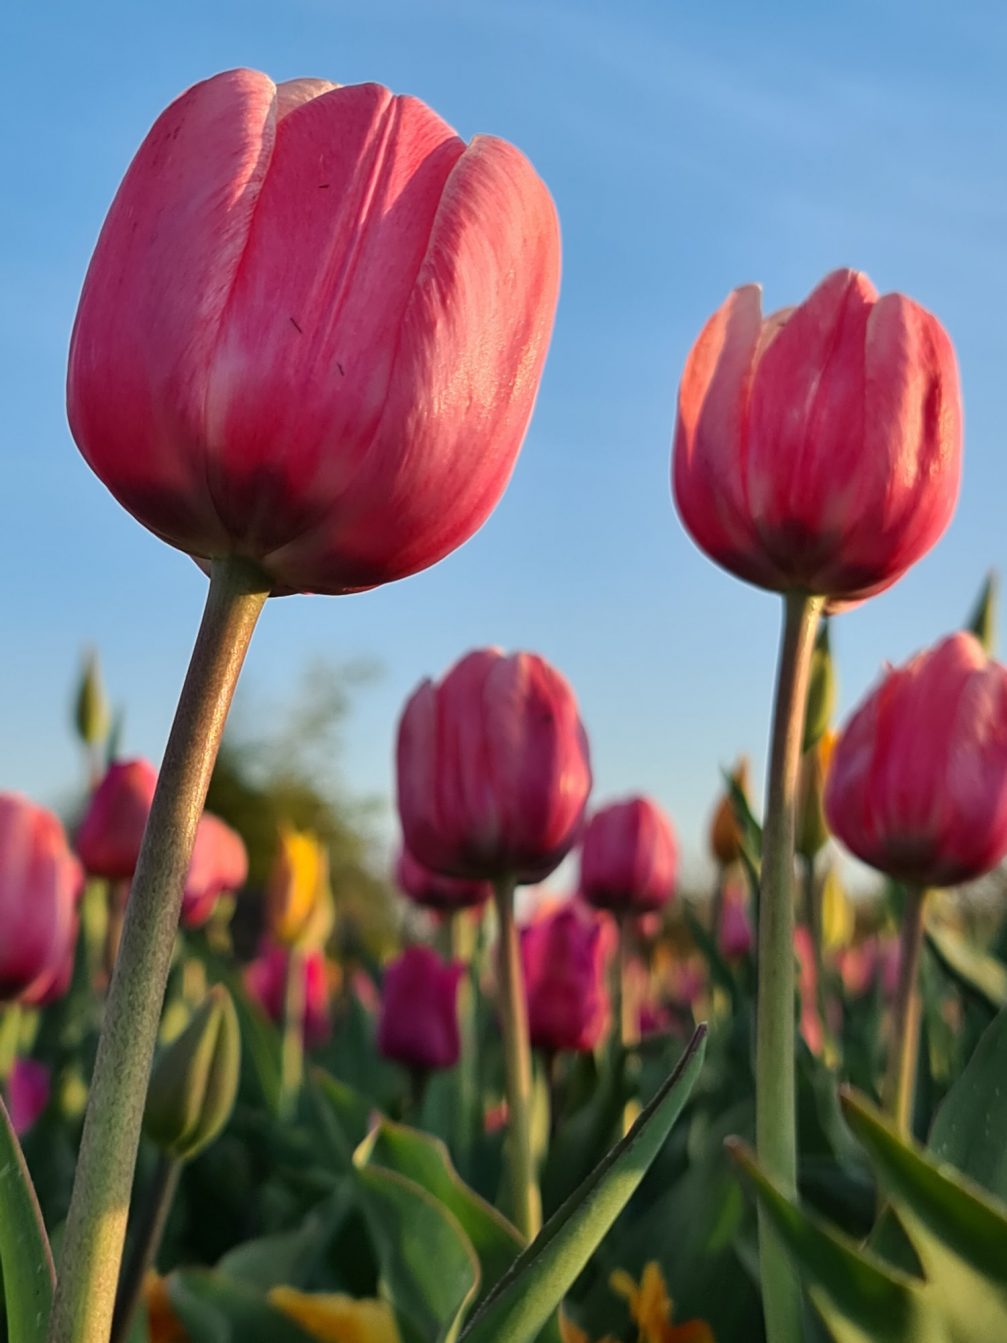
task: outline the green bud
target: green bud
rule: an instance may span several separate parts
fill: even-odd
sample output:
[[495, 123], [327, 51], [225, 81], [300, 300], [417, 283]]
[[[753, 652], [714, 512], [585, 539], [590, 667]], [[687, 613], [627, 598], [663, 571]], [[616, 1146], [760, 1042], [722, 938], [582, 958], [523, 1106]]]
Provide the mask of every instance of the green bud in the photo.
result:
[[994, 656], [996, 644], [996, 626], [998, 589], [999, 583], [997, 574], [993, 571], [989, 572], [965, 626], [966, 630], [974, 634], [980, 642], [988, 655]]
[[78, 736], [86, 746], [99, 746], [106, 739], [110, 726], [110, 712], [103, 685], [97, 653], [89, 650], [85, 658], [74, 707], [74, 719]]
[[229, 1119], [236, 1099], [240, 1069], [240, 1031], [233, 1001], [224, 986], [214, 985], [184, 1031], [162, 1052], [153, 1069], [144, 1113], [144, 1129], [148, 1137], [166, 1154], [177, 1159], [190, 1159], [214, 1141]]
[[812, 655], [802, 745], [802, 752], [810, 751], [819, 741], [829, 726], [834, 709], [836, 696], [836, 679], [829, 641], [829, 622], [826, 616], [822, 621]]

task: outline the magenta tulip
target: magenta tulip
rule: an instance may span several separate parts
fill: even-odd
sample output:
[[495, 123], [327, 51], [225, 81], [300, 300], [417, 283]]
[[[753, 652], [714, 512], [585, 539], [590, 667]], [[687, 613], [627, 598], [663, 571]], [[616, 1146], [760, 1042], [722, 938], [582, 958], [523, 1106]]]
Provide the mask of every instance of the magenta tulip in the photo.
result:
[[20, 1058], [15, 1060], [6, 1084], [6, 1103], [12, 1126], [19, 1137], [26, 1134], [42, 1115], [48, 1105], [51, 1092], [51, 1069], [42, 1062], [27, 1058]]
[[0, 793], [0, 1001], [20, 1000], [34, 1003], [46, 997], [64, 973], [76, 939], [78, 923], [77, 906], [83, 880], [80, 864], [70, 851], [62, 825], [52, 813], [13, 793]]
[[244, 842], [235, 830], [213, 814], [204, 812], [197, 828], [194, 848], [184, 889], [181, 920], [186, 927], [199, 927], [209, 919], [221, 895], [238, 891], [244, 884], [248, 874], [248, 858]]
[[829, 275], [800, 306], [762, 317], [759, 286], [738, 288], [709, 321], [688, 357], [680, 389], [673, 464], [674, 493], [681, 517], [696, 543], [715, 561], [745, 581], [777, 591], [802, 591], [852, 602], [888, 587], [935, 544], [949, 523], [958, 494], [961, 466], [961, 414], [957, 373], [951, 341], [937, 320], [913, 301], [895, 293], [880, 297], [864, 274], [842, 269]]
[[586, 827], [581, 854], [581, 894], [591, 905], [618, 913], [642, 913], [659, 909], [672, 898], [677, 868], [677, 845], [671, 821], [657, 803], [646, 797], [635, 797], [605, 807], [594, 813]]
[[395, 874], [398, 887], [413, 902], [429, 909], [447, 913], [484, 904], [493, 894], [492, 884], [487, 881], [467, 880], [440, 875], [419, 862], [404, 846], [400, 851]]
[[542, 879], [560, 863], [579, 837], [591, 781], [588, 745], [573, 692], [564, 678], [541, 657], [527, 652], [506, 656], [497, 648], [469, 652], [437, 683], [425, 680], [409, 700], [399, 725], [397, 749], [398, 804], [405, 842], [417, 859], [437, 871], [468, 878], [487, 879], [514, 876], [526, 883]]
[[921, 887], [954, 885], [990, 872], [1007, 854], [1007, 668], [989, 659], [975, 636], [960, 632], [885, 674], [842, 731], [833, 754], [826, 785], [825, 808], [831, 831], [860, 859], [892, 877]]
[[614, 949], [614, 931], [610, 921], [571, 901], [541, 914], [521, 931], [521, 950], [526, 987], [530, 1036], [533, 1046], [552, 1052], [560, 1050], [591, 1051], [600, 1043], [610, 1024], [610, 1004], [605, 982], [607, 963]]
[[[284, 1021], [289, 950], [264, 942], [257, 958], [245, 966], [244, 981], [246, 991], [272, 1021], [280, 1024]], [[304, 1044], [307, 1048], [316, 1048], [325, 1043], [331, 1033], [328, 974], [324, 954], [317, 948], [297, 952], [303, 963], [305, 979]]]
[[717, 935], [717, 947], [723, 959], [729, 962], [741, 961], [750, 954], [754, 945], [754, 933], [746, 906], [745, 892], [743, 886], [729, 886], [724, 892]]
[[134, 873], [157, 781], [157, 771], [145, 759], [112, 763], [92, 796], [76, 835], [76, 849], [89, 875], [110, 880], [130, 880]]
[[408, 948], [386, 967], [382, 987], [377, 1043], [381, 1054], [413, 1070], [426, 1071], [451, 1067], [458, 1061], [460, 1046], [457, 1007], [457, 989], [465, 968], [459, 963], [445, 964], [430, 947], [415, 945]]
[[263, 73], [239, 68], [208, 79], [183, 93], [156, 121], [133, 161], [109, 211], [85, 282], [71, 344], [68, 390], [70, 428], [87, 462], [121, 503], [160, 538], [204, 561], [236, 554], [258, 562], [275, 590], [341, 593], [364, 589], [422, 570], [465, 542], [487, 517], [506, 486], [530, 417], [544, 361], [558, 293], [559, 237], [554, 203], [527, 160], [505, 141], [479, 135], [468, 146], [425, 104], [373, 84], [342, 87], [314, 78], [276, 84]]

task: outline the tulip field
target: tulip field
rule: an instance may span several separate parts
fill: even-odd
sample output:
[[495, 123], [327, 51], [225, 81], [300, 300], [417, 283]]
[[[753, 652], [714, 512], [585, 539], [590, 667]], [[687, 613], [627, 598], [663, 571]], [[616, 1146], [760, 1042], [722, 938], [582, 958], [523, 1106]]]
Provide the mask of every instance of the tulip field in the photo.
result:
[[836, 633], [847, 612], [892, 587], [940, 541], [955, 513], [964, 467], [959, 360], [939, 315], [851, 269], [837, 269], [772, 313], [751, 283], [710, 297], [679, 378], [670, 441], [668, 526], [681, 526], [724, 583], [774, 593], [781, 634], [775, 684], [764, 688], [765, 789], [740, 753], [705, 799], [710, 882], [687, 873], [674, 820], [649, 792], [600, 793], [576, 684], [539, 651], [464, 646], [411, 690], [393, 724], [396, 854], [382, 866], [288, 742], [264, 771], [226, 724], [245, 658], [280, 603], [361, 594], [427, 570], [473, 537], [503, 497], [531, 420], [553, 331], [561, 269], [560, 219], [546, 180], [518, 147], [488, 134], [465, 141], [426, 103], [378, 85], [286, 80], [238, 67], [194, 84], [142, 129], [84, 277], [69, 349], [66, 418], [94, 485], [206, 579], [205, 609], [160, 760], [124, 752], [96, 653], [79, 669], [74, 720], [80, 767], [61, 804], [0, 791], [0, 1276], [7, 1343], [1006, 1343], [1007, 1294], [1007, 669], [996, 660], [996, 577], [910, 660], [886, 665], [849, 715], [836, 713]]

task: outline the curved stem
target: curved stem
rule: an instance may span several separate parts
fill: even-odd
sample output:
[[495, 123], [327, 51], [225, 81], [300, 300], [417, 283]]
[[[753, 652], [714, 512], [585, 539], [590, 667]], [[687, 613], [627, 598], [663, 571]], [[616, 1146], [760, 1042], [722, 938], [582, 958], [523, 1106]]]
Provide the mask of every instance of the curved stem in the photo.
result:
[[899, 973], [892, 1018], [892, 1030], [883, 1095], [884, 1109], [893, 1119], [900, 1133], [909, 1136], [911, 1129], [918, 1061], [921, 1017], [921, 1000], [919, 990], [919, 976], [924, 930], [923, 916], [926, 896], [925, 888], [913, 886], [907, 888], [900, 938]]
[[254, 627], [268, 593], [268, 581], [258, 569], [242, 560], [214, 561], [206, 606], [166, 749], [130, 896], [96, 1061], [61, 1256], [60, 1272], [48, 1334], [49, 1343], [106, 1343], [110, 1330], [145, 1097], [180, 910], [185, 873], [232, 696]]
[[183, 1162], [162, 1154], [159, 1161], [139, 1214], [133, 1242], [121, 1279], [116, 1300], [110, 1343], [121, 1343], [128, 1338], [132, 1322], [141, 1298], [146, 1274], [154, 1266], [177, 1190]]
[[508, 1115], [508, 1161], [515, 1223], [530, 1241], [541, 1228], [541, 1202], [533, 1165], [531, 1132], [532, 1074], [526, 1000], [518, 936], [514, 915], [515, 880], [508, 876], [495, 882], [495, 899], [499, 925], [499, 988], [505, 1062]]
[[307, 975], [304, 953], [298, 947], [290, 947], [287, 959], [282, 1040], [281, 1045], [281, 1073], [279, 1099], [280, 1119], [290, 1119], [295, 1112], [304, 1074], [304, 1043]]
[[[797, 782], [811, 655], [824, 599], [790, 592], [784, 596], [785, 610], [778, 666], [764, 828], [759, 910], [756, 1075], [756, 1131], [758, 1156], [762, 1168], [788, 1196], [796, 1193], [796, 1117], [795, 1113], [793, 897]], [[760, 1265], [767, 1343], [792, 1343], [801, 1337], [801, 1303], [798, 1282], [784, 1248], [760, 1209], [759, 1226]]]

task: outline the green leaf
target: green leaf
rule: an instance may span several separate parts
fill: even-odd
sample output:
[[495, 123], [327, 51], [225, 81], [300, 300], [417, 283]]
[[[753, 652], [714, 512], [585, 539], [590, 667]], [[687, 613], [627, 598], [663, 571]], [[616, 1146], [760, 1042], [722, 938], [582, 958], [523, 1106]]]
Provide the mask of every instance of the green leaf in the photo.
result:
[[55, 1283], [54, 1265], [43, 1220], [29, 1172], [5, 1105], [0, 1099], [0, 1264], [2, 1270], [8, 1337], [16, 1343], [44, 1343]]
[[1007, 968], [998, 960], [978, 950], [958, 935], [928, 924], [926, 931], [927, 942], [943, 967], [965, 990], [980, 998], [996, 1011], [1007, 1006]]
[[339, 1168], [352, 1169], [353, 1153], [364, 1140], [371, 1126], [373, 1107], [364, 1096], [323, 1070], [317, 1068], [312, 1070], [305, 1089], [310, 1113], [332, 1159]]
[[307, 1335], [283, 1314], [269, 1305], [264, 1295], [245, 1284], [233, 1281], [213, 1270], [179, 1270], [170, 1276], [167, 1283], [171, 1305], [193, 1343], [304, 1343]]
[[1007, 1013], [1006, 1009], [1000, 1012], [984, 1033], [964, 1070], [947, 1095], [935, 1118], [928, 1144], [935, 1157], [949, 1162], [965, 1175], [1007, 1202], [1007, 1079], [1004, 1072], [1007, 1055]]
[[243, 1282], [263, 1292], [280, 1285], [302, 1288], [308, 1284], [316, 1265], [335, 1231], [353, 1205], [353, 1186], [344, 1178], [344, 1182], [330, 1198], [306, 1216], [297, 1228], [242, 1243], [223, 1256], [217, 1264], [217, 1272], [232, 1281]]
[[462, 1336], [465, 1343], [531, 1343], [551, 1316], [620, 1212], [624, 1208], [664, 1143], [699, 1074], [705, 1052], [706, 1026], [698, 1027], [678, 1066], [641, 1114], [628, 1134], [606, 1157], [578, 1190], [561, 1206], [475, 1314]]

